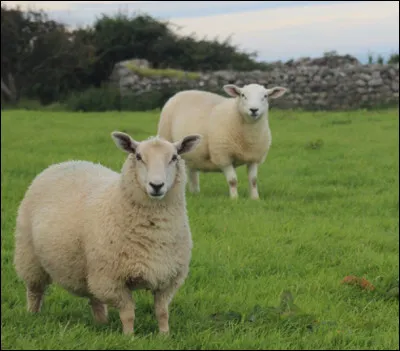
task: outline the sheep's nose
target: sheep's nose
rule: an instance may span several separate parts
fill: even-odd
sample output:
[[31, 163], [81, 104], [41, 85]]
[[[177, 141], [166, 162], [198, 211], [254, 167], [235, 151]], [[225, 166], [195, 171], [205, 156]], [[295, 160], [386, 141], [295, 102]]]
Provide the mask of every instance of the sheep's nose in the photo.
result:
[[250, 108], [250, 110], [252, 113], [253, 114], [257, 113], [258, 112], [258, 108]]
[[149, 182], [150, 186], [152, 187], [156, 194], [157, 193], [161, 190], [160, 189], [164, 186], [164, 183], [161, 183], [155, 184], [151, 182]]

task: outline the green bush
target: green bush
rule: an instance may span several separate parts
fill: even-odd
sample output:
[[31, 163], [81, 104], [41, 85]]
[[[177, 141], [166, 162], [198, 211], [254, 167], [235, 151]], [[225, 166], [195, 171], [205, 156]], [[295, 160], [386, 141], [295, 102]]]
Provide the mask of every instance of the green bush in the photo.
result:
[[41, 110], [52, 111], [62, 111], [66, 110], [62, 103], [56, 102], [46, 105], [43, 105], [38, 99], [32, 99], [22, 98], [16, 102], [2, 101], [2, 109], [9, 110], [26, 110], [37, 111]]
[[121, 99], [121, 110], [130, 111], [147, 111], [156, 109], [161, 108], [172, 94], [165, 90], [154, 90], [152, 91], [144, 92], [140, 94], [133, 94], [125, 96]]
[[[117, 88], [104, 86], [100, 88], [91, 88], [85, 91], [72, 93], [67, 100], [63, 102], [63, 106], [68, 110], [73, 111], [91, 112], [110, 111], [149, 111], [162, 108], [169, 98], [178, 92], [187, 89], [192, 89], [184, 80], [173, 86], [150, 90], [139, 93], [132, 93], [128, 95], [122, 96]], [[221, 88], [208, 88], [207, 91], [213, 92], [224, 96], [224, 94]]]
[[91, 88], [83, 92], [76, 92], [70, 95], [68, 99], [65, 102], [66, 109], [72, 111], [90, 112], [113, 111], [147, 111], [156, 109], [162, 107], [168, 99], [180, 89], [179, 87], [168, 89], [155, 90], [143, 92], [139, 94], [132, 94], [124, 96], [121, 96], [118, 89], [107, 87], [103, 87], [99, 88]]
[[89, 88], [88, 90], [81, 92], [75, 92], [70, 95], [65, 102], [66, 108], [72, 111], [93, 112], [97, 112], [115, 110], [121, 110], [121, 97], [118, 89], [113, 88], [109, 87], [101, 87], [99, 88]]

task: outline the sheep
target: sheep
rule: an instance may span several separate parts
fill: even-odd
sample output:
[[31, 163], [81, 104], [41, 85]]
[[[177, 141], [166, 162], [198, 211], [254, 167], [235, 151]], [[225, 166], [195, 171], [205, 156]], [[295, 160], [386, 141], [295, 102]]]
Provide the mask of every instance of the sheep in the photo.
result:
[[52, 165], [36, 176], [26, 193], [19, 207], [16, 223], [14, 263], [17, 274], [26, 284], [27, 310], [34, 313], [40, 311], [46, 287], [53, 282], [75, 295], [89, 299], [95, 322], [107, 323], [107, 305], [118, 309], [124, 334], [132, 334], [134, 329], [134, 312], [135, 306], [131, 291], [139, 289], [149, 290], [153, 293], [155, 312], [160, 333], [169, 334], [169, 320], [168, 307], [174, 295], [187, 277], [191, 258], [192, 242], [186, 207], [185, 191], [186, 179], [185, 162], [180, 156], [195, 149], [201, 139], [201, 135], [188, 135], [173, 144], [156, 136], [140, 142], [121, 132], [113, 132], [111, 135], [116, 145], [128, 154], [120, 174], [101, 165], [85, 161], [69, 161]]
[[178, 140], [186, 133], [200, 133], [203, 138], [195, 151], [184, 156], [189, 174], [189, 190], [193, 193], [200, 193], [199, 172], [223, 172], [229, 185], [230, 198], [234, 199], [238, 198], [236, 168], [246, 163], [251, 199], [259, 199], [257, 184], [257, 178], [258, 168], [265, 160], [272, 141], [268, 118], [268, 98], [278, 98], [286, 92], [286, 88], [278, 87], [267, 89], [263, 85], [249, 84], [241, 88], [231, 84], [223, 86], [226, 93], [234, 98], [227, 98], [210, 92], [195, 90], [188, 90], [179, 92], [170, 98], [162, 109], [158, 126], [158, 135], [172, 142]]

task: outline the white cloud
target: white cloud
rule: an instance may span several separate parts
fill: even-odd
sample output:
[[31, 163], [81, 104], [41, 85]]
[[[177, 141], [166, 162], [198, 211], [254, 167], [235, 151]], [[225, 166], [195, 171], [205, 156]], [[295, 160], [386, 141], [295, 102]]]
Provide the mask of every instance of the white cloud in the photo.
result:
[[[145, 12], [156, 13], [164, 12], [167, 13], [179, 13], [183, 11], [191, 10], [195, 13], [202, 10], [213, 8], [226, 8], [229, 2], [225, 1], [192, 1], [188, 2], [172, 1], [38, 1], [34, 2], [30, 1], [2, 1], [2, 4], [12, 7], [20, 6], [23, 9], [31, 8], [42, 9], [46, 11], [61, 10], [78, 10], [86, 7], [97, 8], [100, 10], [104, 9], [106, 5], [113, 5], [106, 7], [113, 11], [122, 6], [131, 5], [136, 5], [131, 9], [137, 9]], [[233, 3], [229, 3], [229, 8], [234, 8], [239, 5], [259, 3], [259, 1], [236, 1]], [[269, 5], [274, 4], [281, 3], [280, 1], [271, 1]], [[90, 14], [88, 14], [89, 19]]]
[[[269, 60], [286, 59], [292, 57], [321, 55], [326, 50], [336, 50], [341, 53], [365, 53], [369, 50], [382, 51], [398, 48], [399, 36], [399, 1], [370, 1], [322, 4], [309, 2], [309, 4], [288, 2], [272, 1], [265, 2], [247, 1], [228, 2], [224, 1], [194, 1], [188, 2], [158, 1], [39, 1], [34, 3], [29, 1], [1, 1], [14, 7], [18, 2], [23, 8], [28, 6], [49, 11], [53, 18], [69, 25], [90, 25], [100, 13], [114, 14], [117, 10], [122, 8], [126, 11], [140, 10], [158, 18], [162, 18], [184, 27], [177, 32], [184, 34], [194, 33], [201, 38], [205, 36], [211, 39], [217, 37], [224, 39], [232, 34], [232, 42], [240, 47], [249, 51], [258, 51], [261, 59]], [[259, 7], [263, 2], [268, 8], [244, 11], [243, 8]], [[204, 13], [223, 12], [224, 13], [205, 16]]]
[[185, 27], [179, 33], [186, 34], [194, 32], [199, 36], [216, 37], [224, 38], [232, 34], [232, 42], [247, 50], [258, 50], [261, 57], [271, 60], [275, 60], [283, 57], [319, 54], [326, 50], [332, 50], [357, 52], [378, 46], [398, 48], [399, 34], [399, 1], [379, 1], [375, 2], [366, 2], [314, 5], [286, 8], [277, 8], [246, 12], [186, 19], [182, 18], [171, 18], [172, 22]]
[[72, 7], [71, 6], [66, 0], [65, 2], [59, 1], [38, 1], [34, 2], [30, 1], [2, 1], [1, 3], [9, 7], [14, 8], [18, 6], [23, 10], [28, 9], [35, 8], [33, 9], [54, 10], [68, 10]]

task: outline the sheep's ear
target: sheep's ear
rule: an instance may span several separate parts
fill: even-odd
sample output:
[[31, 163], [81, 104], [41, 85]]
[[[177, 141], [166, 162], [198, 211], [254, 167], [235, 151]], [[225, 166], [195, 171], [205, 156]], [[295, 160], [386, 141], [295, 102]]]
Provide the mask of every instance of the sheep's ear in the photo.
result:
[[112, 138], [117, 146], [124, 151], [128, 153], [135, 153], [139, 143], [131, 138], [128, 134], [121, 132], [116, 131], [111, 134]]
[[280, 87], [272, 87], [274, 88], [267, 89], [267, 95], [268, 97], [273, 99], [278, 98], [285, 94], [287, 90], [286, 88]]
[[202, 136], [197, 134], [193, 134], [185, 137], [180, 141], [174, 143], [175, 146], [179, 155], [182, 154], [192, 151], [200, 142], [202, 138]]
[[224, 85], [223, 88], [226, 93], [231, 96], [234, 97], [240, 96], [241, 92], [241, 89], [235, 85], [231, 84], [227, 84], [229, 85]]

